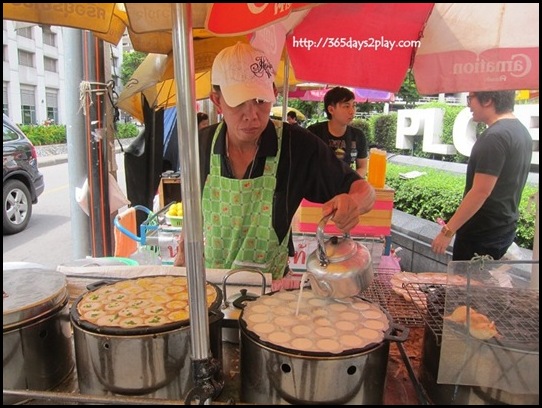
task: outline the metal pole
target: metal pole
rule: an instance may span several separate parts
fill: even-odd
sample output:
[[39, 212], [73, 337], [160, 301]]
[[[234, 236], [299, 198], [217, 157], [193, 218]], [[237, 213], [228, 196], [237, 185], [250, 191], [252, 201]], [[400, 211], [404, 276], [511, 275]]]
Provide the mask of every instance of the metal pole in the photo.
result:
[[181, 188], [184, 212], [183, 231], [185, 241], [186, 267], [188, 281], [190, 312], [191, 346], [194, 359], [199, 360], [210, 358], [208, 309], [206, 299], [206, 277], [204, 261], [203, 238], [203, 228], [201, 202], [201, 185], [200, 180], [196, 114], [195, 109], [196, 104], [194, 78], [195, 78], [191, 12], [191, 5], [187, 3], [175, 3], [172, 7], [172, 13], [174, 21], [173, 32], [174, 71], [177, 89], [177, 126], [178, 132], [181, 175]]
[[83, 258], [90, 254], [90, 232], [89, 219], [78, 204], [75, 197], [75, 189], [81, 187], [85, 181], [88, 167], [87, 160], [85, 135], [85, 127], [82, 114], [79, 110], [79, 86], [83, 77], [82, 31], [78, 29], [63, 28], [63, 36], [65, 49], [66, 97], [66, 125], [68, 158], [69, 188], [72, 249], [74, 259]]
[[284, 66], [284, 72], [283, 79], [284, 77], [283, 90], [282, 115], [282, 121], [284, 122], [286, 121], [288, 105], [289, 80], [289, 56], [287, 52], [285, 53]]

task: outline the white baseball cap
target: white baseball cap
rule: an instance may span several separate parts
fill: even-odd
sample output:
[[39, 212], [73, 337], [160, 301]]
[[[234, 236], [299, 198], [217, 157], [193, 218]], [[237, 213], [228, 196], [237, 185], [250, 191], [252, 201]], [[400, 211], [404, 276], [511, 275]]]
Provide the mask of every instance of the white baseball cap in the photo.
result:
[[211, 84], [220, 86], [221, 92], [224, 97], [226, 103], [231, 107], [235, 107], [250, 99], [259, 99], [274, 103], [276, 99], [273, 87], [275, 72], [272, 65], [264, 52], [254, 48], [249, 44], [238, 42], [236, 45], [225, 48], [217, 55], [213, 63], [211, 75]]

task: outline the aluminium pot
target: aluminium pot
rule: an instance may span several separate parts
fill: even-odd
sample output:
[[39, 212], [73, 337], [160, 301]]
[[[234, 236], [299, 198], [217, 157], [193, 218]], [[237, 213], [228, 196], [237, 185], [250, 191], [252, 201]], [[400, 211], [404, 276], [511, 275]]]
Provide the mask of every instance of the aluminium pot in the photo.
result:
[[388, 317], [389, 327], [381, 342], [364, 347], [335, 353], [294, 350], [276, 345], [263, 340], [248, 328], [242, 313], [240, 321], [240, 352], [241, 398], [242, 403], [309, 405], [319, 404], [326, 405], [332, 404], [359, 405], [381, 405], [383, 402], [390, 341], [404, 342], [407, 338], [409, 329], [393, 323], [391, 318], [386, 312], [382, 311]]
[[[68, 315], [68, 294], [66, 278], [64, 274], [58, 272], [36, 268], [3, 270], [3, 389], [44, 391], [52, 389], [61, 384], [71, 373], [75, 365], [71, 331]], [[24, 401], [20, 397], [3, 396], [3, 405]]]
[[[191, 337], [189, 321], [184, 321], [169, 323], [159, 326], [151, 326], [135, 328], [107, 327], [94, 324], [82, 319], [77, 309], [77, 305], [85, 295], [81, 295], [73, 304], [70, 314], [73, 328], [79, 387], [80, 391], [85, 394], [122, 396], [131, 395], [152, 398], [183, 399], [193, 386], [191, 351]], [[222, 340], [221, 335], [223, 314], [218, 309], [222, 300], [220, 289], [214, 285], [209, 283], [217, 292], [217, 299], [209, 308], [209, 327], [210, 347], [213, 358], [222, 363]]]

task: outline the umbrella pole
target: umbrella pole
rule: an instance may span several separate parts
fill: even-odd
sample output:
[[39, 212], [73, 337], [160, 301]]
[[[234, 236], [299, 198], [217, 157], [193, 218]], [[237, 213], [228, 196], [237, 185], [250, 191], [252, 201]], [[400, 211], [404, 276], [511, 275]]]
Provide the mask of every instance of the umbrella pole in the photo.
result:
[[283, 91], [282, 114], [282, 121], [285, 122], [287, 117], [288, 102], [289, 80], [289, 56], [287, 52], [286, 51], [284, 63], [283, 87]]
[[223, 383], [218, 383], [215, 378], [222, 370], [220, 362], [213, 360], [210, 351], [208, 311], [206, 297], [206, 276], [203, 252], [203, 225], [201, 203], [201, 193], [196, 115], [195, 109], [196, 103], [194, 80], [195, 76], [192, 29], [191, 3], [174, 3], [172, 7], [173, 25], [173, 40], [174, 74], [176, 79], [177, 111], [177, 122], [181, 175], [181, 190], [185, 215], [183, 227], [190, 310], [189, 310], [194, 387], [185, 398], [187, 404], [193, 400], [206, 401], [218, 395], [222, 389]]
[[91, 250], [94, 257], [112, 256], [112, 232], [110, 219], [109, 192], [107, 157], [104, 120], [105, 112], [104, 95], [100, 92], [93, 92], [91, 83], [105, 87], [104, 74], [103, 40], [98, 39], [89, 31], [84, 31], [83, 39], [84, 80], [89, 86], [83, 96], [85, 104], [84, 108], [85, 118], [85, 129], [87, 144], [88, 183], [89, 187], [89, 214], [91, 226]]

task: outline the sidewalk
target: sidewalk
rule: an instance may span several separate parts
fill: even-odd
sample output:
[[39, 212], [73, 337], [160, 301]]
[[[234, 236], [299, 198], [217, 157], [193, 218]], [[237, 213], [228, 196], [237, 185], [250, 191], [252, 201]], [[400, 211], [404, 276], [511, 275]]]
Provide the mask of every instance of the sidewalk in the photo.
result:
[[[39, 168], [47, 167], [49, 166], [66, 163], [68, 160], [68, 153], [67, 144], [57, 144], [53, 145], [35, 146], [36, 151], [38, 156], [38, 164]], [[124, 149], [131, 144], [134, 138], [130, 138], [126, 139], [120, 139], [121, 144]], [[121, 148], [119, 144], [119, 140], [115, 140], [115, 152], [120, 153], [122, 152]]]

